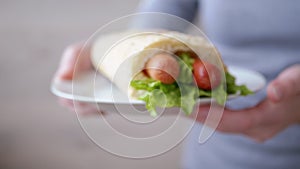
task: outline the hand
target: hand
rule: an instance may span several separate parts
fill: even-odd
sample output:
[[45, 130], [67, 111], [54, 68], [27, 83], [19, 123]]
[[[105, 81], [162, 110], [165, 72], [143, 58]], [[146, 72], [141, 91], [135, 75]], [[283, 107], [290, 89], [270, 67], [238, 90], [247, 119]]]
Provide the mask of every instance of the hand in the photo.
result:
[[[293, 124], [300, 124], [300, 64], [297, 64], [288, 68], [282, 72], [279, 76], [268, 85], [267, 90], [267, 98], [256, 106], [248, 109], [235, 111], [231, 110], [225, 108], [221, 119], [219, 124], [217, 128], [218, 131], [232, 133], [243, 134], [259, 142], [262, 142], [274, 136], [289, 126]], [[197, 121], [203, 123], [205, 120], [210, 106], [201, 107], [197, 117]]]
[[[82, 50], [84, 46], [84, 43], [79, 43], [68, 46], [67, 48], [66, 48], [62, 56], [62, 58], [58, 69], [53, 79], [57, 81], [62, 80], [72, 80], [73, 78], [73, 74], [76, 64], [76, 71], [82, 72], [88, 70], [93, 69], [90, 58], [90, 50], [88, 49]], [[76, 112], [82, 115], [97, 113], [97, 108], [93, 105], [87, 103], [79, 102], [75, 102], [72, 100], [61, 98], [59, 98], [59, 100], [60, 104], [66, 107], [71, 111], [75, 111], [74, 104], [76, 104]]]

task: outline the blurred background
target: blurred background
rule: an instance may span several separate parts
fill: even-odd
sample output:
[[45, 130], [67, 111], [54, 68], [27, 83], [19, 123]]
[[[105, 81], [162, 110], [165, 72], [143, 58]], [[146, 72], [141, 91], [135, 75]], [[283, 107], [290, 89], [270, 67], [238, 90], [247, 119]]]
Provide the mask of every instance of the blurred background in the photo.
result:
[[[0, 169], [17, 169], [22, 168], [31, 169], [70, 168], [74, 169], [85, 168], [128, 168], [132, 169], [139, 168], [180, 168], [180, 156], [182, 143], [170, 151], [157, 157], [137, 160], [118, 157], [106, 152], [95, 145], [85, 134], [81, 128], [75, 114], [58, 104], [57, 99], [50, 91], [51, 79], [57, 68], [63, 50], [68, 45], [87, 38], [100, 27], [114, 19], [134, 12], [139, 0], [120, 1], [116, 0], [89, 0], [85, 1], [69, 0], [30, 0], [22, 1], [0, 0], [0, 44], [1, 55], [0, 59], [1, 97], [0, 105], [1, 109], [0, 126]], [[95, 117], [86, 117], [92, 119]]]

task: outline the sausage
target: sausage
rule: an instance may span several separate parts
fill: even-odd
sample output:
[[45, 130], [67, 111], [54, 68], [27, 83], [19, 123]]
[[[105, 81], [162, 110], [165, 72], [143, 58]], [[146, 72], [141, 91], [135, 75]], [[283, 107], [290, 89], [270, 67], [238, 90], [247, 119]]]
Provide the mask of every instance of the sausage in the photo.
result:
[[193, 67], [193, 73], [197, 86], [202, 89], [206, 90], [210, 90], [214, 89], [220, 85], [222, 77], [221, 75], [221, 71], [214, 65], [207, 62], [204, 62], [199, 59], [198, 59], [194, 62]]
[[180, 68], [179, 64], [175, 58], [171, 55], [167, 53], [161, 53], [157, 54], [148, 60], [145, 65], [145, 69], [148, 76], [149, 75], [152, 79], [157, 80], [158, 80], [165, 84], [170, 84], [174, 83], [177, 77], [179, 76]]

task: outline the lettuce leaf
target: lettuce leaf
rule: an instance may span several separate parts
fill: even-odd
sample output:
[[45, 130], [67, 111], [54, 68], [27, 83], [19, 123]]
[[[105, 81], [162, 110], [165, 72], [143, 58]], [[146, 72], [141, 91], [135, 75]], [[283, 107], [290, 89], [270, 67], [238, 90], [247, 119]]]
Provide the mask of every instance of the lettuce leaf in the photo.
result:
[[193, 71], [193, 64], [195, 60], [192, 58], [187, 54], [183, 53], [180, 57], [182, 59], [178, 59], [180, 67], [180, 71], [179, 76], [177, 80], [178, 83], [188, 84], [192, 84], [194, 81], [193, 74], [192, 69]]
[[253, 92], [246, 87], [248, 86], [242, 85], [236, 85], [236, 81], [235, 77], [230, 74], [229, 72], [225, 72], [226, 81], [226, 85], [227, 89], [226, 88], [227, 94], [235, 94], [239, 93], [240, 95], [245, 96], [251, 94], [253, 94]]
[[170, 84], [164, 84], [159, 81], [154, 81], [151, 79], [147, 79], [143, 80], [135, 80], [131, 81], [131, 86], [135, 88], [135, 89], [144, 90], [146, 91], [144, 95], [138, 98], [146, 103], [146, 107], [149, 112], [150, 112], [151, 116], [157, 116], [156, 107], [163, 107], [161, 108], [168, 107], [181, 107], [184, 112], [188, 115], [192, 113], [194, 105], [198, 96], [198, 89], [192, 85], [188, 85], [184, 84], [179, 87], [176, 83]]
[[193, 72], [192, 73], [193, 65], [195, 59], [190, 57], [188, 53], [184, 53], [180, 55], [180, 59], [178, 59], [180, 67], [180, 73], [177, 81], [172, 84], [164, 84], [157, 80], [149, 79], [151, 78], [140, 80], [132, 80], [130, 85], [137, 90], [143, 90], [146, 92], [137, 99], [142, 100], [146, 103], [146, 108], [150, 113], [151, 116], [157, 116], [156, 108], [159, 107], [163, 108], [174, 107], [180, 107], [184, 111], [186, 115], [190, 115], [192, 112], [198, 98], [201, 97], [213, 97], [219, 105], [224, 105], [228, 94], [234, 94], [239, 93], [244, 96], [254, 93], [248, 89], [245, 85], [236, 85], [235, 78], [228, 72], [225, 73], [226, 85], [222, 83], [222, 84], [212, 91], [208, 90], [199, 89], [194, 83]]
[[192, 66], [194, 62], [193, 58], [186, 54], [183, 54], [181, 58], [182, 59], [178, 59], [180, 67], [180, 73], [176, 83], [170, 84], [164, 84], [159, 81], [151, 79], [137, 80], [132, 80], [130, 85], [134, 88], [138, 90], [142, 90], [146, 91], [144, 95], [138, 98], [139, 99], [145, 101], [147, 110], [150, 112], [151, 116], [157, 116], [156, 107], [179, 107], [188, 115], [192, 113], [194, 105], [195, 105], [196, 101], [199, 96], [198, 89], [193, 83], [194, 82], [192, 70]]

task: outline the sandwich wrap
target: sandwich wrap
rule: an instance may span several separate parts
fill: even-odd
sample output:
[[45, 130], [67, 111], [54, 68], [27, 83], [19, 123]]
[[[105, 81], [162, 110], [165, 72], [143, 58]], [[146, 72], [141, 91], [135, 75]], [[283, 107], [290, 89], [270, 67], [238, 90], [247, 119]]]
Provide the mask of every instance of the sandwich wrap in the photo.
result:
[[[219, 53], [214, 46], [203, 37], [199, 36], [193, 36], [177, 32], [165, 31], [167, 32], [125, 32], [110, 34], [100, 37], [96, 40], [92, 48], [91, 55], [91, 59], [94, 67], [116, 85], [122, 92], [126, 94], [132, 99], [139, 99], [146, 102], [146, 107], [150, 112], [151, 115], [156, 116], [156, 107], [181, 107], [186, 114], [190, 114], [196, 102], [197, 98], [202, 97], [214, 97], [219, 104], [225, 104], [227, 94], [234, 94], [238, 92], [242, 95], [247, 95], [251, 93], [244, 85], [239, 86], [235, 84], [235, 78], [228, 73], [224, 65]], [[184, 64], [180, 64], [180, 70], [184, 77], [178, 77], [179, 83], [168, 85], [152, 79], [144, 72], [147, 61], [160, 53], [167, 53], [176, 57], [178, 61], [185, 60], [187, 55], [193, 54], [202, 61], [213, 65], [220, 70], [222, 82], [217, 89], [207, 91], [191, 85], [194, 82], [192, 70], [194, 61], [185, 61]], [[184, 76], [190, 76], [190, 84], [186, 84]], [[167, 101], [162, 101], [162, 94], [166, 95]], [[178, 53], [186, 53], [179, 60]], [[157, 94], [156, 89], [164, 91]], [[188, 65], [190, 69], [187, 71], [185, 70]]]
[[[122, 33], [116, 33], [107, 35], [97, 39], [92, 48], [92, 62], [95, 68], [110, 80], [123, 92], [133, 99], [137, 99], [142, 93], [138, 91], [129, 85], [132, 79], [142, 79], [147, 78], [145, 74], [140, 72], [144, 70], [146, 62], [152, 57], [158, 53], [165, 52], [172, 54], [176, 53], [177, 51], [186, 52], [194, 52], [201, 60], [206, 61], [215, 65], [224, 70], [223, 63], [218, 51], [206, 40], [202, 37], [198, 36], [192, 36], [177, 32], [124, 32]], [[107, 44], [113, 45], [110, 48], [102, 45]], [[124, 67], [125, 71], [121, 71]]]

